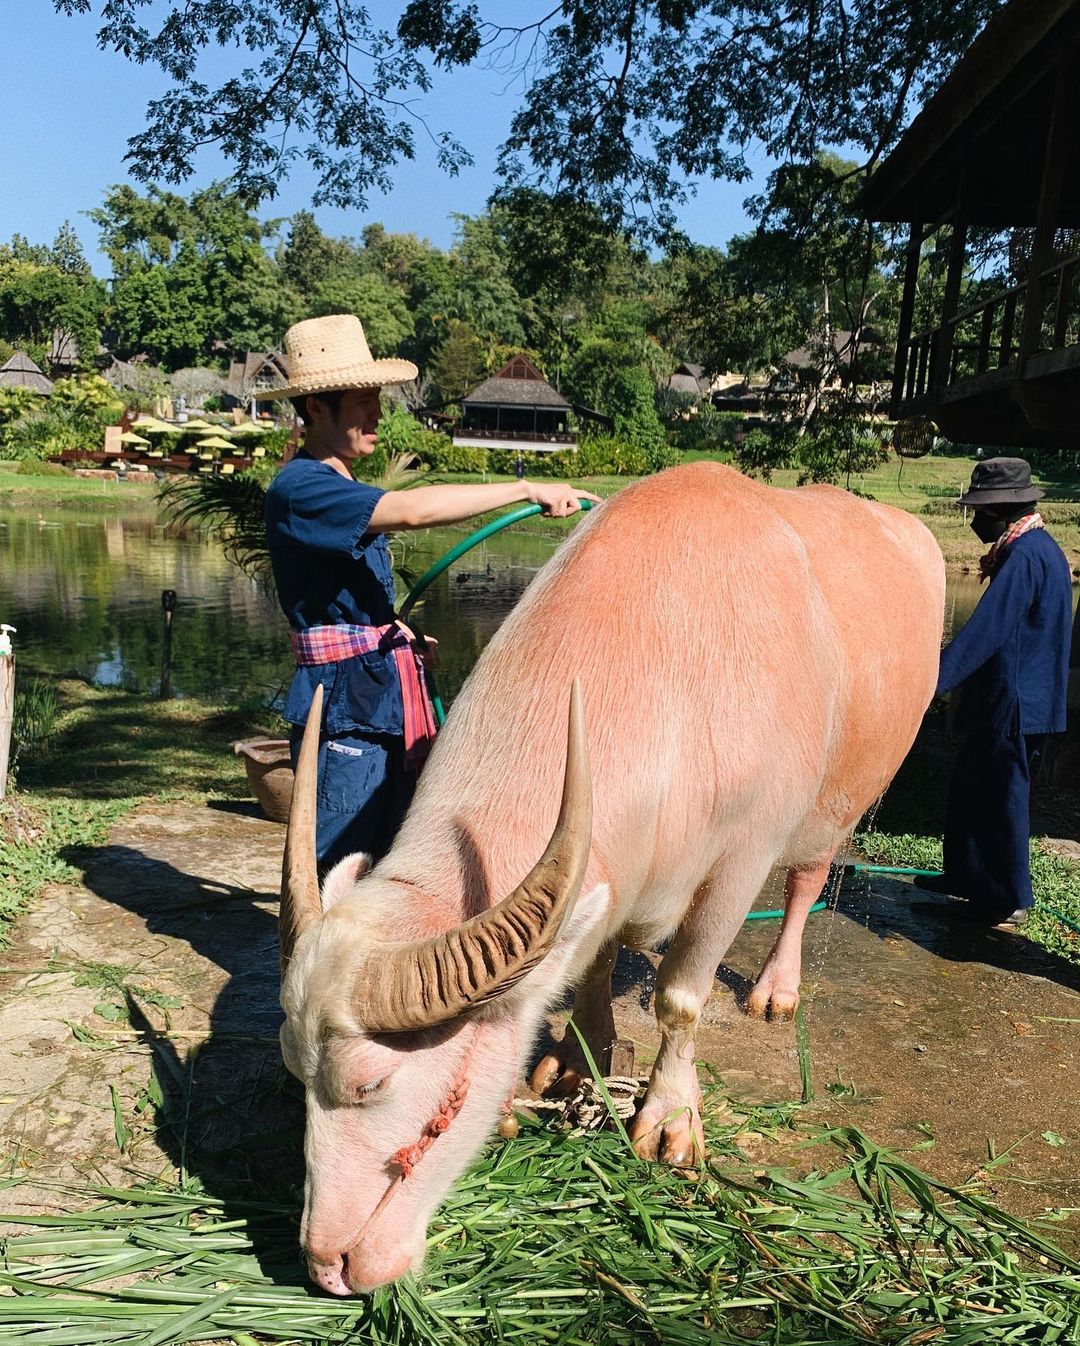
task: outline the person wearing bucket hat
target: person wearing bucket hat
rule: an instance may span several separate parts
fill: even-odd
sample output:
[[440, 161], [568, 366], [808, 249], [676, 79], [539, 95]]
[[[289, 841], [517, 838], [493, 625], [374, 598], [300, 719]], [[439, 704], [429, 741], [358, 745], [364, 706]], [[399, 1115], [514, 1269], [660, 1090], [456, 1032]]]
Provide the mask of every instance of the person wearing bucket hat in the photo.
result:
[[956, 692], [955, 727], [961, 739], [949, 786], [943, 846], [943, 874], [914, 880], [919, 887], [965, 900], [943, 912], [975, 923], [1023, 925], [1033, 901], [1029, 863], [1031, 774], [1047, 734], [1064, 731], [1071, 620], [1071, 573], [1063, 552], [1046, 530], [1035, 505], [1045, 492], [1032, 484], [1029, 464], [1021, 458], [1000, 457], [979, 462], [958, 504], [973, 509], [971, 527], [989, 549], [980, 561], [980, 579], [989, 585], [968, 621], [942, 653], [937, 693]]
[[303, 727], [317, 687], [323, 687], [323, 718], [319, 749], [316, 836], [317, 861], [323, 872], [346, 855], [362, 852], [376, 860], [388, 850], [415, 789], [417, 774], [436, 732], [423, 675], [427, 649], [395, 615], [393, 574], [386, 536], [390, 532], [456, 523], [506, 505], [527, 502], [541, 505], [546, 516], [563, 517], [579, 510], [581, 496], [598, 503], [599, 497], [562, 483], [532, 483], [523, 479], [501, 484], [423, 486], [405, 491], [384, 491], [353, 477], [351, 464], [375, 452], [381, 389], [413, 380], [419, 371], [407, 359], [373, 359], [358, 317], [333, 315], [299, 322], [287, 330], [283, 344], [288, 383], [256, 392], [263, 399], [290, 399], [304, 425], [304, 444], [273, 480], [267, 492], [266, 520], [271, 564], [279, 600], [288, 619], [297, 666], [285, 703], [295, 767]]

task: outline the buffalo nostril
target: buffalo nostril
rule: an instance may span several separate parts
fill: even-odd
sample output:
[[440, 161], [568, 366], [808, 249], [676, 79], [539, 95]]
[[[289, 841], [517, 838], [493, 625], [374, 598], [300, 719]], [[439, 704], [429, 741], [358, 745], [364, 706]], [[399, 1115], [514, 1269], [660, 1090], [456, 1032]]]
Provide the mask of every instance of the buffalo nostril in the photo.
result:
[[347, 1279], [348, 1261], [346, 1254], [329, 1262], [322, 1261], [308, 1253], [307, 1260], [309, 1276], [321, 1289], [336, 1296], [347, 1297], [354, 1293]]

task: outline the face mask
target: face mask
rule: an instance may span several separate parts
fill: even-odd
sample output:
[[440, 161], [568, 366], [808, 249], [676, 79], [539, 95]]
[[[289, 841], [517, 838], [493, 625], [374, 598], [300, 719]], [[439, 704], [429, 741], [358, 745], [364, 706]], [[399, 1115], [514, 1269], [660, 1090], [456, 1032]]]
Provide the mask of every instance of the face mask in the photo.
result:
[[969, 525], [983, 544], [991, 544], [997, 541], [1004, 533], [1008, 525], [1006, 521], [981, 510], [975, 510]]

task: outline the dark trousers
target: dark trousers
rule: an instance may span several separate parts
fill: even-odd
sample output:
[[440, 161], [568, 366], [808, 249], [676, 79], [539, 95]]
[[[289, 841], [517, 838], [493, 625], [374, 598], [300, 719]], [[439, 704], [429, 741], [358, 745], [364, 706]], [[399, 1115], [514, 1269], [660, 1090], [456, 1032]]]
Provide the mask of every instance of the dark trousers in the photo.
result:
[[[404, 766], [404, 743], [401, 737], [350, 733], [320, 739], [317, 772], [316, 851], [320, 875], [347, 855], [363, 851], [375, 861], [387, 853], [404, 817], [415, 789], [417, 773]], [[294, 769], [304, 729], [295, 727], [290, 740]]]
[[949, 891], [978, 905], [989, 916], [1003, 917], [1033, 903], [1029, 859], [1031, 773], [1043, 746], [1045, 735], [1003, 736], [972, 734], [963, 739], [950, 781], [943, 849], [944, 872]]

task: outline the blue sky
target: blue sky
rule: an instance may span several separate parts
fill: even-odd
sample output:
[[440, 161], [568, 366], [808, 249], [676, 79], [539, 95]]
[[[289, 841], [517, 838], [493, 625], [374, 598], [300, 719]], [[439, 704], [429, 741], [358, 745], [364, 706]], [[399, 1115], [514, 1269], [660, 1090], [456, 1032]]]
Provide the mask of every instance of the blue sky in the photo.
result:
[[[123, 161], [127, 138], [142, 126], [146, 101], [164, 91], [165, 79], [156, 69], [136, 67], [114, 53], [96, 49], [96, 16], [57, 16], [51, 0], [4, 0], [0, 68], [4, 111], [0, 145], [5, 187], [0, 194], [0, 242], [19, 232], [35, 243], [50, 243], [65, 218], [75, 227], [98, 274], [107, 274], [108, 264], [97, 251], [97, 231], [83, 213], [99, 204], [108, 185], [128, 180]], [[416, 160], [397, 169], [393, 191], [385, 196], [373, 192], [367, 214], [322, 208], [314, 213], [324, 231], [336, 236], [358, 236], [366, 224], [381, 220], [392, 231], [412, 231], [445, 248], [453, 235], [452, 213], [478, 214], [495, 184], [494, 170], [498, 147], [516, 104], [515, 92], [495, 72], [473, 69], [441, 76], [424, 106], [432, 128], [452, 130], [472, 153], [476, 166], [451, 179], [439, 169], [421, 133]], [[698, 242], [720, 245], [749, 226], [742, 205], [753, 184], [705, 183], [682, 214], [682, 226]], [[309, 207], [313, 182], [300, 168], [264, 212], [265, 217], [287, 216]], [[225, 162], [209, 152], [199, 163], [198, 174], [176, 190], [186, 193], [225, 175]], [[402, 7], [391, 0], [371, 0], [371, 14], [391, 25]], [[214, 74], [245, 65], [245, 53], [214, 53]], [[515, 19], [534, 6], [526, 0], [512, 0]]]

